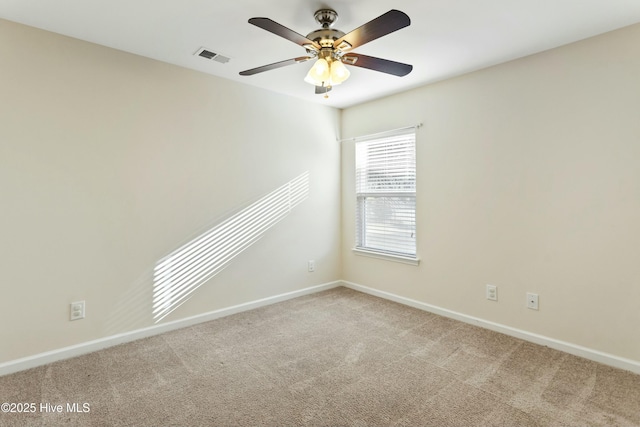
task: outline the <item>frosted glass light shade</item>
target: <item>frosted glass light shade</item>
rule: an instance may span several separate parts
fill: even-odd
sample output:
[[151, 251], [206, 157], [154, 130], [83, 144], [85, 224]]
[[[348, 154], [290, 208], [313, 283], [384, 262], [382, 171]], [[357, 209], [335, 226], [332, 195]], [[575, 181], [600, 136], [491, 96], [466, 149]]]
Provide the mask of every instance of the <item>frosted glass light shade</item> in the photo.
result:
[[349, 71], [340, 60], [336, 60], [331, 63], [330, 70], [330, 76], [332, 85], [337, 85], [343, 82], [348, 79], [350, 75]]
[[329, 85], [330, 75], [330, 70], [329, 63], [324, 59], [320, 57], [315, 63], [308, 73], [304, 80], [306, 82], [312, 84], [316, 86], [324, 86]]

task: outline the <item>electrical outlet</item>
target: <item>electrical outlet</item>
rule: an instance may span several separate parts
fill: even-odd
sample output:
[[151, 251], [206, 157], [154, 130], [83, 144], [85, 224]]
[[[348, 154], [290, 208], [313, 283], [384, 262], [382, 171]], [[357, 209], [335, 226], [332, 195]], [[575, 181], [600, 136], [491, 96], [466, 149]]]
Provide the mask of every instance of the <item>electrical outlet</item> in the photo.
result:
[[308, 272], [315, 272], [315, 261], [313, 260], [309, 260], [308, 263]]
[[486, 299], [490, 300], [497, 301], [497, 286], [488, 284], [486, 286]]
[[85, 301], [79, 301], [77, 302], [72, 302], [70, 305], [70, 321], [82, 319], [85, 317]]
[[538, 294], [532, 293], [528, 293], [526, 294], [527, 300], [527, 308], [535, 310], [538, 310], [539, 306]]

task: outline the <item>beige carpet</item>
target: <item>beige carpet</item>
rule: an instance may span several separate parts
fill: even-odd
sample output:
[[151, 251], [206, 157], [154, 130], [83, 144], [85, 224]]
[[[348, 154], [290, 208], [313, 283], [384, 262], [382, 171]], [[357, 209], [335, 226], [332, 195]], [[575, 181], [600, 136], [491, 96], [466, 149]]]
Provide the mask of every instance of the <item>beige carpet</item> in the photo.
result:
[[[396, 426], [640, 426], [640, 376], [344, 288], [337, 288], [109, 349], [0, 378], [0, 402], [34, 402], [39, 406], [36, 414], [0, 414], [1, 426], [231, 426], [235, 425], [300, 426]], [[63, 413], [40, 413], [40, 403], [63, 404]], [[87, 402], [89, 413], [67, 412], [67, 403], [76, 403], [79, 410]]]

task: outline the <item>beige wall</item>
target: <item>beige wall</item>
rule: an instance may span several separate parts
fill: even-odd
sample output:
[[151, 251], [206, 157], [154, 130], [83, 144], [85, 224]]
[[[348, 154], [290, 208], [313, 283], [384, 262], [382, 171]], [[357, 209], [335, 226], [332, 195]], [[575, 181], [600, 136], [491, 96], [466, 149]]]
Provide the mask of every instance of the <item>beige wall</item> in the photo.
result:
[[[339, 278], [523, 330], [639, 361], [640, 239], [640, 125], [636, 115], [640, 108], [640, 25], [342, 111], [342, 136], [346, 138], [424, 122], [418, 133], [418, 250], [422, 261], [419, 267], [354, 256], [353, 143], [336, 144], [340, 123], [340, 112], [184, 69], [0, 20], [0, 291], [0, 363], [152, 325], [153, 268], [159, 260], [195, 236], [308, 170], [310, 196], [164, 320], [170, 321], [339, 279]], [[87, 319], [68, 322], [68, 303], [87, 300]], [[524, 308], [525, 291], [540, 293], [540, 311]], [[486, 282], [499, 286], [499, 302], [489, 302], [483, 297]], [[317, 273], [306, 273], [307, 259], [316, 259]], [[308, 118], [328, 125], [310, 129]], [[343, 215], [340, 223], [340, 177], [341, 172]]]
[[[340, 279], [340, 180], [339, 110], [303, 102], [181, 68], [0, 20], [0, 326], [0, 363], [152, 325], [151, 308], [154, 263], [209, 226], [215, 224], [303, 173], [309, 171], [309, 197], [236, 259], [228, 267], [193, 293], [193, 297], [164, 320], [169, 321]], [[86, 299], [86, 319], [70, 323], [68, 303]], [[317, 261], [316, 273], [307, 273], [308, 259]], [[311, 129], [309, 117], [324, 125]]]
[[[640, 24], [591, 39], [344, 110], [342, 133], [344, 139], [423, 122], [417, 134], [418, 197], [418, 250], [421, 263], [418, 267], [353, 255], [354, 215], [353, 141], [342, 143], [343, 199], [343, 279], [475, 317], [640, 362], [640, 116]], [[525, 292], [540, 294], [540, 311], [525, 309]], [[485, 300], [485, 283], [498, 285], [499, 302]]]

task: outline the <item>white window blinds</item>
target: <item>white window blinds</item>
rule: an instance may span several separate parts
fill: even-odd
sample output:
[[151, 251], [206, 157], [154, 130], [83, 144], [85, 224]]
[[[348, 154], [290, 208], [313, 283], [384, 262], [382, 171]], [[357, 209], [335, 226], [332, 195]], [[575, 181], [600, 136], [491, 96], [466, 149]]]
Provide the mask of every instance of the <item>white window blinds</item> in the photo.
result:
[[356, 220], [356, 248], [385, 254], [416, 258], [416, 223], [415, 219], [416, 187], [415, 127], [380, 136], [356, 141], [356, 195], [357, 199]]

